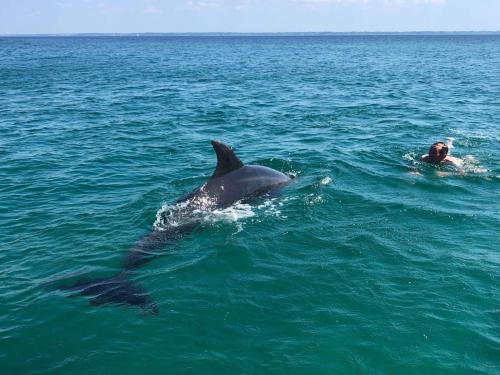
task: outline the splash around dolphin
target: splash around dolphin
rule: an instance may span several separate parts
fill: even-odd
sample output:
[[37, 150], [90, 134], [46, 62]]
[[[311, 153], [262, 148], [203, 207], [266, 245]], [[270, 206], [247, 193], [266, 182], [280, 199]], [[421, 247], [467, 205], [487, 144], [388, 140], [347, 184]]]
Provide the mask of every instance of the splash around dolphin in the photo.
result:
[[231, 148], [220, 142], [215, 140], [211, 142], [217, 157], [217, 165], [212, 176], [204, 184], [177, 200], [175, 205], [176, 209], [170, 213], [172, 220], [165, 223], [138, 240], [124, 258], [121, 271], [112, 277], [86, 281], [81, 281], [61, 289], [89, 297], [91, 305], [115, 304], [141, 307], [145, 313], [159, 314], [159, 308], [149, 295], [130, 280], [129, 275], [135, 269], [160, 255], [166, 246], [179, 240], [185, 235], [193, 231], [200, 223], [199, 215], [193, 215], [194, 212], [204, 212], [228, 207], [240, 201], [247, 201], [283, 187], [292, 181], [293, 177], [268, 167], [256, 165], [244, 165]]

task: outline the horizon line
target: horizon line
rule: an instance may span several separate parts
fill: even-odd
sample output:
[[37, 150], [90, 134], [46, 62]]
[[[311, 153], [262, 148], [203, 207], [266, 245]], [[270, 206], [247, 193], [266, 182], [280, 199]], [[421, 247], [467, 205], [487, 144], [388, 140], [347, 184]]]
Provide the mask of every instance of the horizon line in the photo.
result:
[[280, 35], [284, 36], [317, 35], [398, 35], [432, 35], [436, 34], [465, 35], [477, 34], [488, 35], [495, 35], [500, 34], [500, 30], [458, 30], [456, 31], [290, 31], [268, 32], [258, 32], [254, 31], [248, 32], [226, 32], [222, 31], [206, 32], [87, 32], [65, 33], [12, 33], [0, 34], [0, 37], [57, 37], [80, 36], [265, 36]]

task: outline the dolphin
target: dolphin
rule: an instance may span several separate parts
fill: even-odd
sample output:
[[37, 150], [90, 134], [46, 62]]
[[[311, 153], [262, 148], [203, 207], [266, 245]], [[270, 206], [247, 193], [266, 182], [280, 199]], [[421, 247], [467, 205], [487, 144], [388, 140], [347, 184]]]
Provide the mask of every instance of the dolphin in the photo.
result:
[[177, 242], [201, 224], [201, 213], [228, 207], [238, 202], [247, 201], [279, 189], [292, 181], [293, 177], [268, 167], [256, 165], [244, 165], [231, 148], [221, 142], [213, 140], [212, 145], [217, 157], [217, 165], [212, 175], [204, 184], [185, 195], [176, 201], [174, 207], [168, 214], [163, 223], [138, 240], [124, 258], [121, 271], [113, 277], [79, 282], [71, 286], [61, 288], [90, 298], [90, 304], [95, 305], [114, 304], [140, 307], [146, 313], [159, 314], [159, 309], [150, 296], [138, 286], [134, 285], [128, 276], [133, 270], [157, 257], [167, 245]]

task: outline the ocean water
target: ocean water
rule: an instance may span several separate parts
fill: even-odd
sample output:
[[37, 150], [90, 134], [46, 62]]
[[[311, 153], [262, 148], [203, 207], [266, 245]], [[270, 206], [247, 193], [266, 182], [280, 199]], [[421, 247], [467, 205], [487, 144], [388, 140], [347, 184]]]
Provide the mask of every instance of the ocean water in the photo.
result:
[[[500, 36], [350, 36], [290, 37], [36, 37], [0, 38], [0, 374], [308, 374], [359, 373], [388, 374], [498, 374], [500, 370]], [[165, 250], [164, 255], [134, 272], [133, 279], [151, 293], [161, 312], [156, 316], [143, 314], [139, 308], [114, 306], [94, 307], [83, 297], [72, 297], [58, 287], [78, 279], [110, 275], [119, 270], [123, 256], [138, 238], [146, 233], [179, 196], [206, 181], [216, 164], [209, 140], [218, 139], [232, 145], [243, 162], [268, 166], [298, 176], [280, 195], [211, 213], [201, 228]], [[463, 171], [422, 165], [418, 160], [433, 141], [455, 138], [452, 154], [466, 159]]]

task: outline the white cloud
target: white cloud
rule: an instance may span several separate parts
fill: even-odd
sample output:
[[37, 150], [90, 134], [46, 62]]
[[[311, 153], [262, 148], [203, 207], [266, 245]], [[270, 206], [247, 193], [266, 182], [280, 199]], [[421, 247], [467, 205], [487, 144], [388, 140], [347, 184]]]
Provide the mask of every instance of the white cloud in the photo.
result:
[[153, 5], [148, 5], [143, 11], [143, 13], [148, 14], [161, 14], [163, 13], [162, 9], [159, 8]]
[[370, 5], [384, 5], [389, 6], [394, 5], [398, 6], [407, 5], [430, 5], [445, 4], [448, 0], [184, 0], [183, 2], [186, 8], [200, 10], [200, 9], [215, 8], [220, 8], [224, 6], [228, 6], [236, 9], [241, 8], [245, 8], [253, 4], [278, 3], [284, 4], [291, 3], [318, 6], [324, 5], [347, 4]]
[[56, 1], [56, 6], [63, 8], [68, 8], [72, 7], [72, 4], [71, 3], [67, 1], [62, 0], [60, 1]]
[[223, 5], [223, 1], [219, 0], [189, 0], [185, 2], [188, 9], [195, 10], [219, 8]]
[[98, 3], [97, 6], [99, 13], [106, 15], [115, 15], [121, 13], [122, 13], [126, 10], [122, 6], [116, 5], [112, 3], [102, 2]]
[[243, 10], [248, 8], [254, 3], [259, 1], [257, 0], [240, 0], [234, 2], [234, 9], [239, 10]]
[[[237, 10], [243, 10], [249, 8], [253, 5], [260, 5], [270, 3], [283, 3], [283, 0], [184, 0], [183, 5], [176, 8], [179, 9], [197, 10], [212, 9], [216, 9], [223, 8]], [[290, 0], [286, 0], [285, 3], [292, 1]]]
[[398, 6], [409, 5], [432, 5], [445, 4], [448, 0], [290, 0], [296, 3], [307, 5], [317, 5], [315, 6], [338, 4], [350, 4], [373, 5], [371, 4], [380, 5], [384, 5], [389, 6], [394, 5]]
[[339, 5], [379, 6], [404, 6], [427, 5], [433, 5], [446, 4], [448, 0], [183, 0], [182, 5], [176, 8], [186, 10], [197, 11], [224, 8], [228, 9], [241, 10], [249, 8], [254, 5], [265, 5], [270, 3], [284, 5], [292, 4], [301, 5], [311, 8], [316, 8]]

